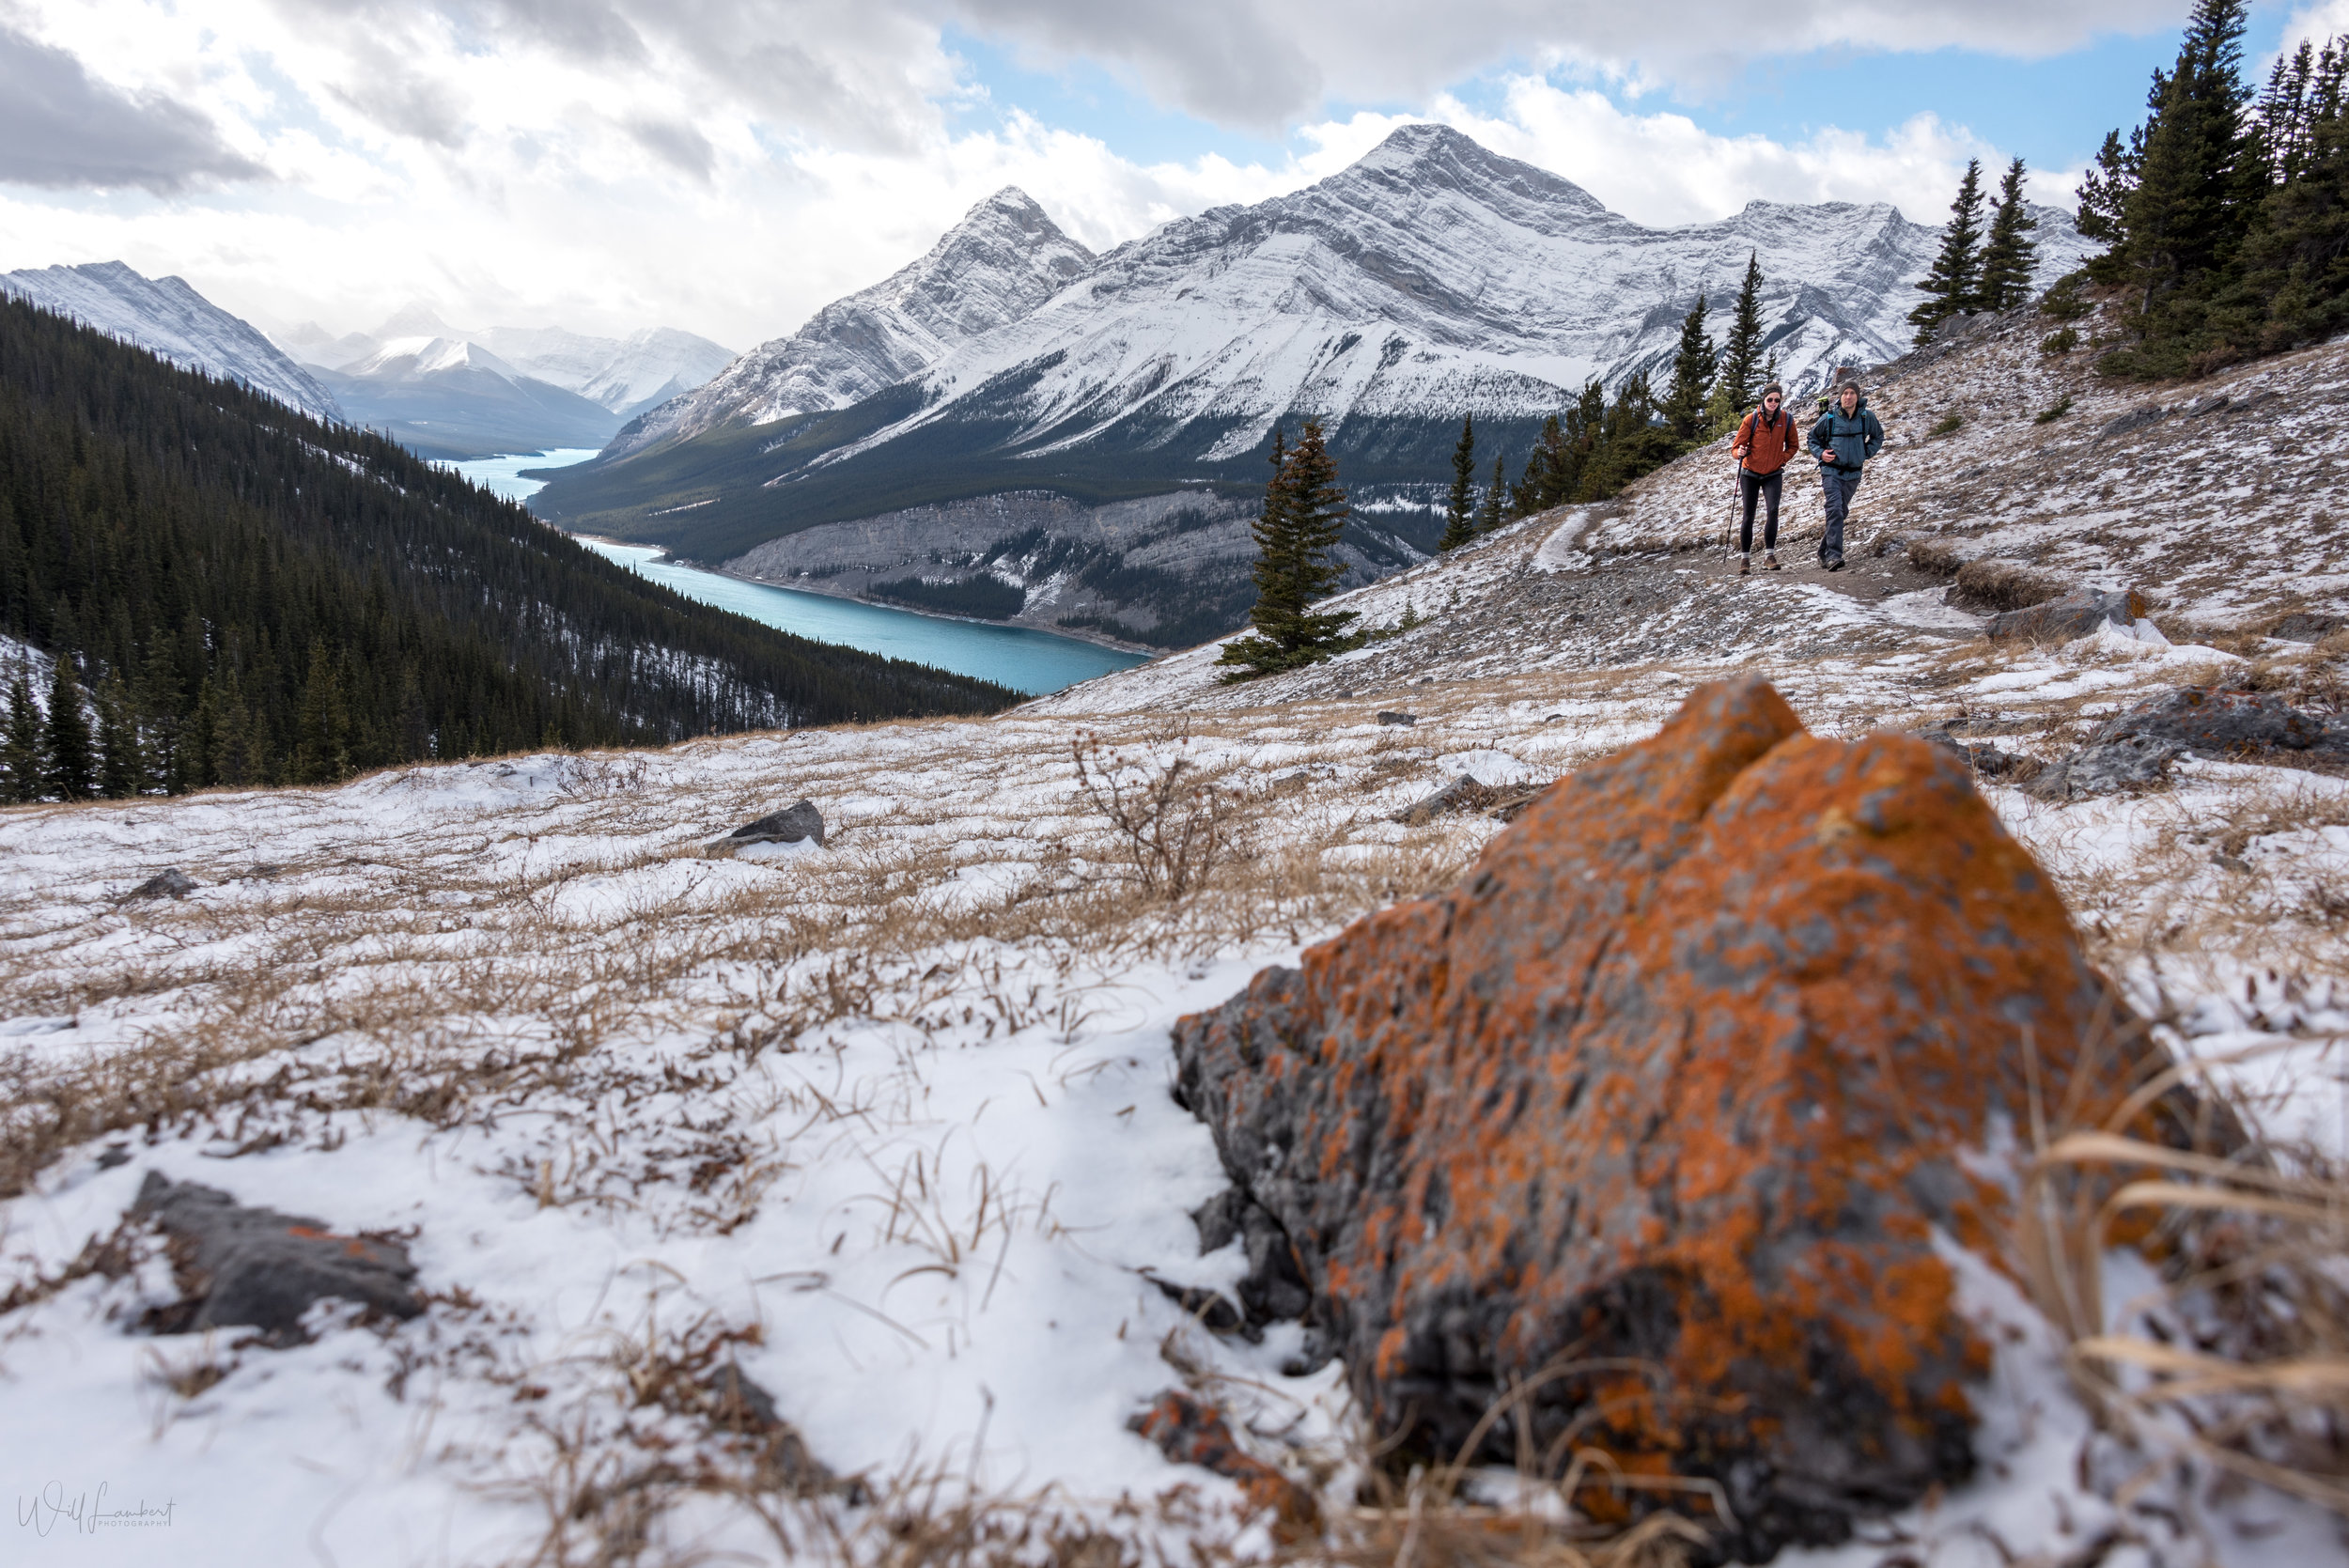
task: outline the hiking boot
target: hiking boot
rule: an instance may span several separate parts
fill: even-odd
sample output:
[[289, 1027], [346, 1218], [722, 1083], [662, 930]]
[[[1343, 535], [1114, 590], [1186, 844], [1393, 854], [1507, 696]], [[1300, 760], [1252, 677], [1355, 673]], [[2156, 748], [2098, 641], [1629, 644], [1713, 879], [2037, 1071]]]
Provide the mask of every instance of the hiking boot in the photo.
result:
[[1845, 562], [1843, 556], [1839, 554], [1823, 558], [1824, 568], [1830, 572], [1840, 571], [1845, 568]]
[[1767, 570], [1776, 571], [1782, 569], [1781, 564], [1777, 557], [1774, 551], [1766, 551], [1765, 566]]
[[1751, 568], [1750, 557], [1750, 552], [1741, 555], [1737, 575], [1743, 577], [1750, 575]]

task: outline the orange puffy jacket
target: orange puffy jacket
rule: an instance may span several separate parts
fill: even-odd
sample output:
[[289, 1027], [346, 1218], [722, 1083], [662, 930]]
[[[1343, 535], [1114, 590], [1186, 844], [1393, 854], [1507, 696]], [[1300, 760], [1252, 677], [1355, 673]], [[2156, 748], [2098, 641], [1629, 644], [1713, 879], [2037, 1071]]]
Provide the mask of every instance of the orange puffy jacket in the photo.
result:
[[1775, 421], [1766, 421], [1759, 408], [1749, 414], [1739, 427], [1732, 446], [1745, 448], [1744, 469], [1753, 474], [1767, 474], [1778, 471], [1802, 447], [1792, 415], [1781, 408]]

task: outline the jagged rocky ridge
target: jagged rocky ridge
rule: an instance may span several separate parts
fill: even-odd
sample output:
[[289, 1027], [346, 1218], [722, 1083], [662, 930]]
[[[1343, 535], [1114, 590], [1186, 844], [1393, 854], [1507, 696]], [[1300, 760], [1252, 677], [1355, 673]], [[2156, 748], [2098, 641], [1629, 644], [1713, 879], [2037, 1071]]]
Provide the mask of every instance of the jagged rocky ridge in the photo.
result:
[[[1875, 363], [1897, 355], [1936, 233], [1886, 206], [1753, 204], [1722, 222], [1658, 231], [1620, 217], [1576, 185], [1439, 126], [1404, 127], [1354, 166], [1302, 191], [1250, 207], [1216, 208], [1093, 258], [1015, 190], [984, 202], [921, 261], [745, 357], [696, 393], [633, 422], [598, 461], [559, 476], [533, 505], [556, 520], [751, 570], [750, 553], [789, 535], [1007, 492], [1052, 490], [1082, 509], [1196, 486], [1239, 499], [1257, 490], [1273, 426], [1320, 417], [1358, 499], [1427, 501], [1465, 413], [1477, 414], [1484, 465], [1501, 454], [1516, 473], [1540, 423], [1593, 375], [1612, 382], [1668, 360], [1684, 313], [1701, 290], [1725, 303], [1753, 254], [1766, 271], [1767, 346], [1795, 379], [1837, 362]], [[2084, 250], [2066, 216], [2046, 209], [2039, 236], [2047, 277], [2075, 266]], [[789, 551], [802, 569], [854, 568], [853, 553], [816, 539]], [[901, 567], [970, 550], [943, 534], [911, 542]], [[1118, 613], [1141, 624], [1182, 620], [1137, 599]], [[1423, 550], [1430, 529], [1389, 529]]]

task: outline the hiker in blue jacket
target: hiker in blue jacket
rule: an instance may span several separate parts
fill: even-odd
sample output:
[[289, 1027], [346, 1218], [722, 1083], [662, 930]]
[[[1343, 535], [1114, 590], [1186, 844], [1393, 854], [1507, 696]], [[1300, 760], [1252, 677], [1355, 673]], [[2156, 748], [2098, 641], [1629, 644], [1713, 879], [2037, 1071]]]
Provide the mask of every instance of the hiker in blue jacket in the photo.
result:
[[1882, 427], [1866, 406], [1864, 396], [1857, 381], [1846, 381], [1839, 388], [1833, 403], [1815, 424], [1808, 439], [1808, 447], [1820, 465], [1828, 526], [1818, 552], [1823, 566], [1831, 572], [1843, 569], [1843, 531], [1850, 500], [1861, 481], [1864, 464], [1879, 451], [1885, 439]]

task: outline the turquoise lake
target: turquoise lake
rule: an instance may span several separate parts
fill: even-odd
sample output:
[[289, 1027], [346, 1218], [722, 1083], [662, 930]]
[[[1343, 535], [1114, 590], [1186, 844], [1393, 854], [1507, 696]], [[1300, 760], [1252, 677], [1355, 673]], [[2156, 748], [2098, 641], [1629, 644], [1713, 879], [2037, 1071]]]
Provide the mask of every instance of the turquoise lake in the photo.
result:
[[[581, 544], [690, 598], [736, 613], [811, 640], [843, 645], [993, 681], [1031, 695], [1044, 694], [1143, 661], [1141, 657], [1033, 629], [947, 618], [742, 581], [662, 560], [657, 549], [582, 536]], [[506, 455], [446, 465], [486, 489], [525, 503], [544, 483], [521, 477], [521, 470], [568, 466], [596, 457], [594, 449], [558, 449], [537, 454]]]

